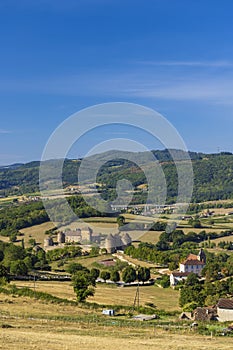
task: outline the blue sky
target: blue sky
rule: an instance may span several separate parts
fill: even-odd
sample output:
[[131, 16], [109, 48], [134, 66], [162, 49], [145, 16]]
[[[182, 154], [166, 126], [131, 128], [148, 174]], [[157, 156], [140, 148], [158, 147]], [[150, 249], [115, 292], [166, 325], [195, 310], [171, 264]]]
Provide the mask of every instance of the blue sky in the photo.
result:
[[[155, 109], [167, 118], [178, 130], [190, 150], [208, 152], [233, 151], [232, 133], [233, 129], [233, 24], [232, 20], [233, 4], [231, 0], [84, 0], [37, 0], [1, 0], [0, 5], [0, 138], [0, 164], [6, 164], [40, 159], [42, 151], [49, 136], [58, 125], [70, 115], [81, 109], [95, 104], [118, 101], [136, 103]], [[102, 132], [98, 129], [85, 137], [80, 142], [77, 153], [81, 156], [87, 152], [90, 145], [124, 133], [131, 134], [142, 143], [146, 136], [139, 131], [110, 127]], [[148, 137], [146, 144], [148, 148], [156, 148], [158, 144]]]

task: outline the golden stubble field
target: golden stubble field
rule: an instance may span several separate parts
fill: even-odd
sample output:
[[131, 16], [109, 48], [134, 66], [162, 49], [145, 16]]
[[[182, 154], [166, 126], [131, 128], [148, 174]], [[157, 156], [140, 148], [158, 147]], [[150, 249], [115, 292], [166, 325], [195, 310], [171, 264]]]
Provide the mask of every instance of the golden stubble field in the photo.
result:
[[92, 349], [101, 350], [115, 350], [125, 348], [132, 350], [138, 349], [143, 350], [150, 349], [173, 350], [185, 350], [189, 348], [196, 350], [223, 350], [232, 349], [232, 345], [231, 340], [223, 337], [219, 338], [212, 338], [209, 336], [201, 336], [189, 330], [181, 331], [176, 333], [156, 327], [147, 326], [147, 324], [136, 321], [128, 326], [115, 326], [113, 322], [102, 315], [102, 319], [109, 321], [106, 325], [93, 322], [84, 322], [79, 316], [90, 316], [93, 311], [71, 306], [47, 304], [39, 301], [26, 298], [16, 298], [5, 296], [0, 294], [0, 332], [1, 336], [0, 349], [9, 350], [23, 349], [24, 350], [65, 350], [88, 350]]

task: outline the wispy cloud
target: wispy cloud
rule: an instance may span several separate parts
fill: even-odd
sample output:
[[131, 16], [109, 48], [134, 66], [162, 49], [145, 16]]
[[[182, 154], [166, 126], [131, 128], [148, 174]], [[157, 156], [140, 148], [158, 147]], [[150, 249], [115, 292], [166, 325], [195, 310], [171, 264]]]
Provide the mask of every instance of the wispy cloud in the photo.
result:
[[12, 132], [10, 131], [5, 129], [1, 129], [0, 127], [0, 134], [9, 134]]
[[[174, 62], [173, 63], [181, 67], [178, 71], [173, 71], [161, 70], [157, 68], [146, 68], [133, 70], [125, 72], [108, 71], [96, 72], [89, 72], [67, 76], [48, 77], [22, 80], [1, 80], [0, 85], [0, 91], [13, 91], [21, 94], [30, 93], [34, 94], [41, 93], [49, 95], [80, 96], [94, 96], [112, 98], [119, 100], [122, 98], [152, 98], [183, 101], [193, 100], [215, 104], [220, 104], [233, 105], [233, 69], [224, 69], [224, 67], [230, 67], [231, 63], [227, 61], [209, 62], [213, 66], [220, 68], [215, 72], [210, 72], [209, 69], [203, 70], [182, 69], [182, 65], [199, 65], [203, 67], [208, 62]], [[0, 133], [9, 133], [9, 131], [0, 128]]]
[[221, 60], [217, 61], [143, 61], [137, 62], [143, 65], [150, 66], [157, 66], [176, 67], [202, 67], [206, 68], [211, 67], [221, 68], [228, 67], [233, 67], [233, 62], [224, 60]]

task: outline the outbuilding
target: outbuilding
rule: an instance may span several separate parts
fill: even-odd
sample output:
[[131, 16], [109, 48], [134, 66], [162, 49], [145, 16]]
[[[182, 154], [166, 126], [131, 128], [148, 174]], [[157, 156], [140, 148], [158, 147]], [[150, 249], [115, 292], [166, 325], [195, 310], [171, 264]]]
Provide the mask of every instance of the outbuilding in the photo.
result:
[[115, 310], [111, 309], [105, 309], [107, 310], [103, 310], [102, 313], [104, 315], [110, 316], [114, 316], [115, 314]]
[[217, 309], [218, 320], [221, 322], [233, 321], [233, 299], [222, 298], [218, 300]]

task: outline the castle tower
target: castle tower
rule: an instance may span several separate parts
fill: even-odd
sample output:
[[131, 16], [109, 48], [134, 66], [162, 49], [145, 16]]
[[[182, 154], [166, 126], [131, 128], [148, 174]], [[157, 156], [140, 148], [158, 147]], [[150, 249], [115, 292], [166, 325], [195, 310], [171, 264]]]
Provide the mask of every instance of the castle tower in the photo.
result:
[[60, 244], [65, 243], [65, 233], [63, 232], [58, 232], [57, 237], [57, 242]]
[[115, 240], [112, 234], [109, 234], [106, 238], [105, 243], [105, 247], [108, 253], [113, 253], [115, 250]]
[[46, 238], [44, 240], [44, 245], [45, 249], [47, 247], [53, 246], [53, 239], [50, 237]]

